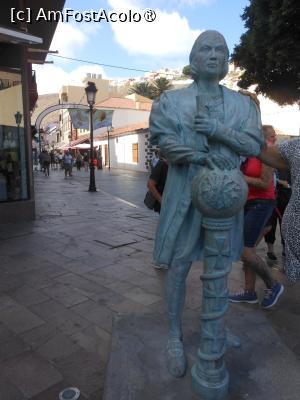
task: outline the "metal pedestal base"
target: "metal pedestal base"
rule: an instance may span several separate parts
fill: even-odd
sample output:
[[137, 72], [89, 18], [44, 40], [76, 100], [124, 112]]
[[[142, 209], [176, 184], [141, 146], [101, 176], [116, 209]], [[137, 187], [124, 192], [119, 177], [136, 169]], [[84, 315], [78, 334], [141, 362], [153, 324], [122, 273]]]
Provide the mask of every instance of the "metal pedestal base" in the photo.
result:
[[200, 399], [207, 400], [225, 400], [228, 394], [229, 382], [229, 374], [225, 369], [221, 372], [226, 375], [222, 379], [218, 379], [218, 383], [210, 382], [210, 376], [208, 375], [204, 376], [201, 378], [196, 370], [198, 366], [194, 365], [191, 370], [192, 380], [192, 388], [194, 392], [198, 395]]

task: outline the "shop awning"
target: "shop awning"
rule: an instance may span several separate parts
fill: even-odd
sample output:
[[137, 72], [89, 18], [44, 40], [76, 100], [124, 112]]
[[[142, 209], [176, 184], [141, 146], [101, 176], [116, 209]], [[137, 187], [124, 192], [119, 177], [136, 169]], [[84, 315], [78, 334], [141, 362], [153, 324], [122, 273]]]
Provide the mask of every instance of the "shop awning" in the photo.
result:
[[81, 143], [83, 144], [79, 144], [71, 147], [72, 149], [76, 148], [74, 149], [88, 149], [90, 148], [90, 144], [86, 143]]

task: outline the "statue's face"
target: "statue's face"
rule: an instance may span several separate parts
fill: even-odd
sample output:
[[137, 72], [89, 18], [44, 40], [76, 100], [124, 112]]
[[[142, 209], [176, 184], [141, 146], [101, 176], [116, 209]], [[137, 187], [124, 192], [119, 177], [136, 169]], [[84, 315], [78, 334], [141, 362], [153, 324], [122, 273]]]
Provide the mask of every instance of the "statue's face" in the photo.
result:
[[221, 78], [223, 75], [224, 68], [227, 61], [227, 50], [224, 42], [221, 38], [213, 34], [205, 38], [199, 45], [198, 51], [193, 60], [191, 67], [195, 73], [198, 77], [208, 79], [212, 79]]

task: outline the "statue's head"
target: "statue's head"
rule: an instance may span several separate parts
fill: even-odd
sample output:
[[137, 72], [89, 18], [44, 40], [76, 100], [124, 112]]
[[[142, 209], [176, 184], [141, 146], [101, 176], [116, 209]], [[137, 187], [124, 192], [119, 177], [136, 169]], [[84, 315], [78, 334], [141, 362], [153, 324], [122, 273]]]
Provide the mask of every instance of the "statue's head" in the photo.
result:
[[200, 78], [209, 80], [214, 79], [222, 80], [226, 75], [228, 71], [229, 50], [224, 37], [219, 32], [212, 30], [208, 30], [201, 33], [196, 40], [192, 48], [189, 58], [192, 78], [197, 81]]

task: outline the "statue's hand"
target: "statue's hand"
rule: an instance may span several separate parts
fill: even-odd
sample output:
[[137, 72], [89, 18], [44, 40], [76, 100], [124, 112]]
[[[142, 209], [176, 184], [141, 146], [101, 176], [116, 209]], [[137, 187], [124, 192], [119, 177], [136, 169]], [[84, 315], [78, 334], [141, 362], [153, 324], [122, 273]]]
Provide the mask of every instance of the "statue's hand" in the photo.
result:
[[207, 157], [207, 153], [201, 152], [196, 152], [189, 158], [189, 162], [193, 164], [201, 165], [205, 165], [206, 163]]
[[233, 161], [226, 157], [220, 154], [216, 154], [214, 153], [207, 157], [206, 160], [206, 164], [209, 169], [213, 169], [217, 168], [221, 170], [230, 170], [235, 168]]
[[199, 133], [203, 134], [209, 137], [213, 135], [217, 128], [217, 120], [215, 119], [210, 118], [206, 113], [202, 112], [198, 112], [195, 117], [195, 130]]

